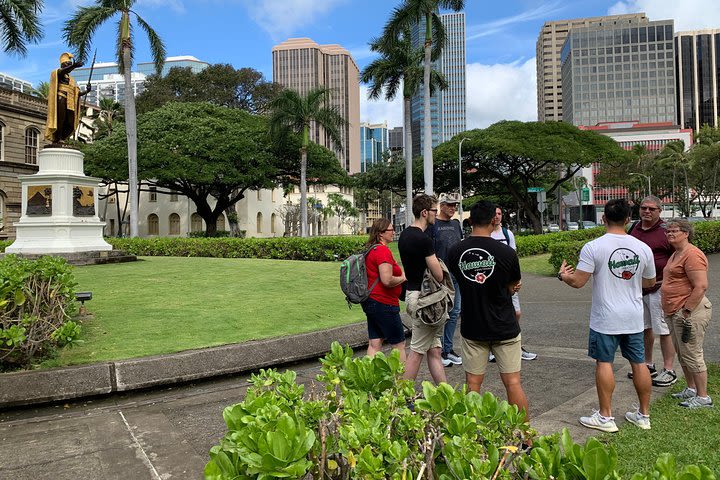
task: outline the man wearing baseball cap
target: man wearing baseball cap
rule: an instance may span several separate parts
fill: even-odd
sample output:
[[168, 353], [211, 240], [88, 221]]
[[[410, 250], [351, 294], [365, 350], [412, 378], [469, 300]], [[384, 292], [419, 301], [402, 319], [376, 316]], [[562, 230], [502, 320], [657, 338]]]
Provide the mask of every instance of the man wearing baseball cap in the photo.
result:
[[[461, 199], [460, 195], [455, 193], [442, 193], [439, 197], [439, 211], [434, 223], [426, 230], [432, 239], [437, 257], [447, 264], [448, 253], [452, 247], [463, 239], [463, 231], [459, 220], [451, 218], [455, 215]], [[453, 308], [449, 313], [449, 317], [445, 324], [442, 342], [442, 362], [445, 367], [462, 364], [462, 357], [453, 350], [453, 340], [461, 308], [461, 302], [457, 280], [452, 276], [456, 294]]]

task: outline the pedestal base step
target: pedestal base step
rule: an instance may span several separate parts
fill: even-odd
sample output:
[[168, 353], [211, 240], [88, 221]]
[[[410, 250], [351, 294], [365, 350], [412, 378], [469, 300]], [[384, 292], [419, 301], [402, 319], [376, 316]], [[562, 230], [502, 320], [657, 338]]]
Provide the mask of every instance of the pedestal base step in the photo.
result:
[[[136, 261], [137, 257], [118, 250], [106, 251], [97, 251], [91, 251], [72, 253], [58, 253], [36, 254], [15, 254], [21, 257], [31, 260], [35, 260], [43, 256], [48, 255], [65, 258], [71, 265], [79, 266], [100, 264], [117, 263]], [[0, 254], [1, 257], [8, 254]]]

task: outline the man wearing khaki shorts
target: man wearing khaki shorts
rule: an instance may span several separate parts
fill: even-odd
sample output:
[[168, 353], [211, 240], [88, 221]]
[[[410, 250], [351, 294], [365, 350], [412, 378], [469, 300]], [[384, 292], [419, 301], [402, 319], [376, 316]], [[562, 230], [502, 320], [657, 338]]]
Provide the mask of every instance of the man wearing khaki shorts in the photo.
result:
[[528, 402], [521, 384], [520, 374], [522, 353], [520, 329], [511, 298], [521, 287], [521, 277], [518, 256], [512, 248], [490, 237], [494, 228], [492, 221], [495, 215], [495, 205], [488, 201], [479, 201], [471, 208], [470, 219], [473, 227], [471, 235], [453, 247], [448, 256], [448, 268], [457, 280], [461, 294], [461, 325], [463, 364], [466, 374], [466, 382], [470, 390], [479, 392], [485, 376], [489, 353], [494, 353], [509, 402], [528, 413]]

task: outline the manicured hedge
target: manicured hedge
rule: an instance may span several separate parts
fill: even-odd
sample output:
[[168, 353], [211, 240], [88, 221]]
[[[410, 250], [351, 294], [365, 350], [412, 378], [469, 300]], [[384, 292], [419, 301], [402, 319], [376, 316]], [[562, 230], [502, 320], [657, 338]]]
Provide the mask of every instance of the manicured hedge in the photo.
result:
[[550, 233], [540, 235], [520, 236], [516, 237], [517, 251], [519, 257], [531, 256], [546, 253], [550, 251], [550, 246], [560, 242], [575, 241], [587, 241], [601, 236], [606, 230], [602, 227], [596, 227], [596, 228]]
[[[692, 243], [701, 249], [704, 253], [709, 254], [720, 252], [720, 221], [704, 221], [693, 224], [695, 234]], [[563, 259], [567, 260], [571, 265], [577, 265], [579, 254], [586, 241], [566, 241], [553, 244], [548, 248], [551, 255], [548, 261], [555, 268], [559, 269]], [[604, 230], [605, 229], [601, 229], [601, 234]]]
[[4, 252], [6, 247], [12, 244], [13, 242], [13, 240], [0, 240], [0, 252]]
[[314, 261], [332, 261], [343, 258], [362, 250], [367, 238], [362, 236], [324, 236], [304, 238], [294, 237], [259, 239], [255, 238], [107, 238], [106, 240], [116, 249], [140, 256], [164, 256], [238, 258], [253, 258]]

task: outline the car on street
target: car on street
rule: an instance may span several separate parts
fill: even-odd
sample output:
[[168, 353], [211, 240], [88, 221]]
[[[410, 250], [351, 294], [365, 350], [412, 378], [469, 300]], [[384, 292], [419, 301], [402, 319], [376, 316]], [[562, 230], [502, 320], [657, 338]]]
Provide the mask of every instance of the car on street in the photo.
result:
[[584, 229], [593, 228], [597, 227], [597, 224], [595, 222], [589, 221], [582, 221], [582, 228]]
[[571, 231], [575, 230], [579, 230], [579, 226], [578, 222], [567, 222], [567, 230]]
[[560, 230], [560, 226], [557, 224], [553, 223], [548, 225], [548, 230], [550, 233], [559, 232]]

